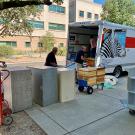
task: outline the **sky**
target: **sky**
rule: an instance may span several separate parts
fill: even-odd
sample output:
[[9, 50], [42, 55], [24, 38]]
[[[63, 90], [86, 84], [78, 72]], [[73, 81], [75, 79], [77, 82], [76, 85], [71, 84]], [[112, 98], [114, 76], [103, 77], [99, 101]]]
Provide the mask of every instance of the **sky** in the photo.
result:
[[103, 4], [105, 0], [94, 0], [94, 2], [98, 3]]

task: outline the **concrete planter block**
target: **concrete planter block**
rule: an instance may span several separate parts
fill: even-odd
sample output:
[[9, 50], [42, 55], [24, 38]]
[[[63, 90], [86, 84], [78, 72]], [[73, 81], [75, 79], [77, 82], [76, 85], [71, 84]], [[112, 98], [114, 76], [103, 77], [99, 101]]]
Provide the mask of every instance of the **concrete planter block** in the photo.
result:
[[46, 67], [44, 66], [40, 67], [36, 66], [38, 67], [28, 67], [31, 68], [32, 74], [32, 78], [33, 84], [32, 82], [33, 88], [33, 96], [34, 102], [42, 106], [45, 106], [58, 102], [58, 93], [57, 76], [57, 68], [50, 67]]
[[31, 71], [29, 69], [22, 67], [15, 67], [13, 68], [9, 68], [8, 70], [10, 71], [10, 75], [4, 82], [4, 96], [7, 101], [8, 101], [11, 108], [13, 112], [16, 112], [24, 110], [28, 108], [32, 107], [32, 80]]
[[59, 101], [61, 102], [65, 102], [69, 101], [74, 100], [75, 96], [75, 72], [74, 70], [70, 70], [65, 68], [62, 68], [58, 69], [58, 77], [59, 93]]

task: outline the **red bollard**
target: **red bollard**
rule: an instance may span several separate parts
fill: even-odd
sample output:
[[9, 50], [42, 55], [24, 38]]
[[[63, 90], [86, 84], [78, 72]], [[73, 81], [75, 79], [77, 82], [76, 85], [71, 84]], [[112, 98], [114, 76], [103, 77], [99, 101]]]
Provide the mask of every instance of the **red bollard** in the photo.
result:
[[1, 78], [1, 71], [0, 74], [0, 125], [2, 125], [2, 121], [3, 117], [2, 112], [3, 114], [2, 105], [2, 87], [1, 83], [2, 85]]

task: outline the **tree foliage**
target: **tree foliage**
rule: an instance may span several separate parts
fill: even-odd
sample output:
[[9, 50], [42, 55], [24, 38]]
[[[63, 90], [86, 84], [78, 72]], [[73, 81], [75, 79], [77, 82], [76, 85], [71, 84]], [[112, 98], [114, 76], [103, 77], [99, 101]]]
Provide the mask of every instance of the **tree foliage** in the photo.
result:
[[[5, 36], [22, 35], [22, 34], [31, 35], [33, 31], [33, 30], [32, 26], [28, 23], [28, 19], [31, 20], [35, 20], [35, 18], [39, 18], [41, 11], [38, 7], [37, 9], [37, 5], [42, 4], [48, 1], [49, 0], [8, 0], [0, 0], [0, 8], [1, 6], [4, 10], [1, 10], [0, 13], [0, 36]], [[26, 2], [27, 6], [21, 7], [11, 8], [13, 7], [5, 9], [4, 8], [2, 5], [2, 3], [5, 1], [6, 1], [8, 5], [8, 2], [15, 2], [20, 4], [21, 6], [23, 2]], [[53, 0], [53, 2], [57, 3], [62, 2], [62, 0]], [[33, 1], [38, 2], [35, 5], [32, 3]]]
[[0, 35], [3, 36], [8, 36], [17, 35], [22, 34], [20, 35], [25, 34], [30, 35], [32, 33], [33, 29], [31, 25], [30, 26], [27, 19], [29, 18], [30, 20], [34, 20], [34, 18], [39, 16], [40, 15], [40, 11], [34, 6], [25, 6], [27, 7], [22, 7], [6, 9], [1, 11], [0, 14], [0, 20], [1, 24], [0, 29]]
[[106, 1], [103, 7], [103, 12], [101, 16], [102, 18], [102, 20], [106, 20], [112, 22], [122, 24], [133, 26], [135, 26], [135, 16], [134, 18], [135, 12], [135, 5], [134, 0], [106, 0]]
[[14, 54], [14, 52], [13, 48], [9, 46], [3, 46], [5, 45], [1, 46], [0, 47], [0, 57], [4, 57], [9, 56]]
[[55, 41], [54, 36], [51, 32], [47, 32], [45, 36], [41, 37], [40, 41], [43, 45], [43, 51], [47, 52], [52, 50], [53, 46], [54, 48]]

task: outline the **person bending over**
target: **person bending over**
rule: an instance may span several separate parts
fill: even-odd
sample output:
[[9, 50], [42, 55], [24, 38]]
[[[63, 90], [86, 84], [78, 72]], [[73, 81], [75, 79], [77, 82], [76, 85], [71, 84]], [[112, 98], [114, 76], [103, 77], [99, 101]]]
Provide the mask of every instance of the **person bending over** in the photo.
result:
[[55, 46], [49, 54], [48, 54], [46, 59], [45, 66], [48, 66], [57, 67], [57, 63], [55, 55], [57, 54], [58, 50], [57, 46], [56, 48]]
[[82, 45], [81, 50], [78, 51], [77, 54], [75, 62], [82, 65], [85, 59], [84, 55], [87, 49], [84, 45], [83, 47]]

